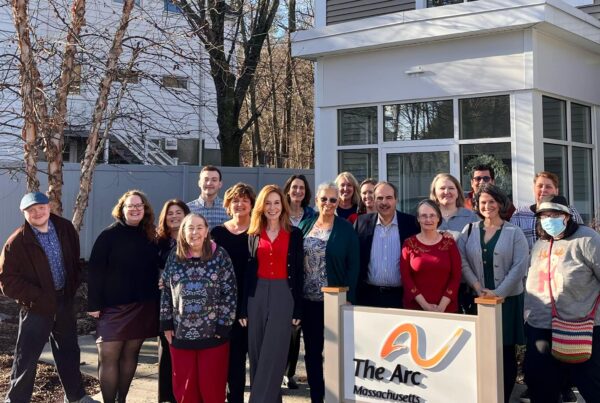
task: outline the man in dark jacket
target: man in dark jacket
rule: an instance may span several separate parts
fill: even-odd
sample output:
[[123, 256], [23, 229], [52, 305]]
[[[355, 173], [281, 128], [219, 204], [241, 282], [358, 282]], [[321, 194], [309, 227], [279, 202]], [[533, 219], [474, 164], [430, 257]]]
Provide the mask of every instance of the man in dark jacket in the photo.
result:
[[396, 211], [397, 197], [397, 190], [393, 184], [386, 182], [380, 182], [375, 186], [374, 194], [377, 213], [366, 214], [359, 216], [354, 226], [359, 238], [360, 252], [360, 267], [357, 290], [357, 303], [360, 305], [401, 308], [403, 291], [400, 275], [400, 256], [402, 243], [407, 238], [419, 232], [419, 228], [415, 216]]
[[77, 341], [76, 321], [73, 308], [73, 298], [79, 284], [79, 236], [70, 221], [50, 213], [48, 197], [41, 192], [31, 192], [22, 197], [20, 207], [26, 222], [10, 235], [0, 254], [0, 288], [5, 295], [13, 299], [21, 306], [19, 327], [9, 388], [5, 402], [30, 402], [33, 389], [37, 363], [46, 341], [50, 342], [59, 375], [65, 391], [65, 402], [96, 402], [85, 394], [79, 368], [80, 352]]

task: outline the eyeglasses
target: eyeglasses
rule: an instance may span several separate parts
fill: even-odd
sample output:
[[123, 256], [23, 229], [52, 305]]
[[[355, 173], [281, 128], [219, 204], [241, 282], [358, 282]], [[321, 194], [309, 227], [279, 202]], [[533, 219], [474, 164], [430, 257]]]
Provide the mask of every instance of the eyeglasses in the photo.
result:
[[138, 210], [143, 208], [144, 206], [143, 202], [138, 204], [130, 204], [124, 205], [125, 208], [129, 210]]
[[481, 182], [482, 181], [486, 183], [490, 181], [492, 178], [489, 176], [476, 176], [471, 179], [477, 182]]
[[338, 200], [337, 198], [333, 197], [329, 198], [325, 197], [321, 197], [320, 199], [319, 197], [320, 202], [325, 203], [329, 201], [329, 203], [334, 204], [336, 204]]

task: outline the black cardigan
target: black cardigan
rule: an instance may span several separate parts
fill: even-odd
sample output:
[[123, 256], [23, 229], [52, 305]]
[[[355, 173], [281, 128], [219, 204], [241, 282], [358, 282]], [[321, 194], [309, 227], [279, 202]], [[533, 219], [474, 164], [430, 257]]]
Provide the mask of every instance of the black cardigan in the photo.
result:
[[[293, 319], [301, 319], [301, 300], [303, 291], [304, 277], [304, 273], [303, 262], [304, 258], [303, 243], [303, 236], [301, 230], [292, 226], [289, 243], [287, 257], [288, 284], [294, 300]], [[254, 297], [258, 278], [258, 262], [256, 257], [249, 256], [246, 268], [245, 275], [244, 289], [240, 314], [240, 318], [248, 318], [247, 306], [249, 297]], [[249, 236], [248, 245], [258, 241], [259, 235]]]
[[129, 226], [120, 222], [115, 222], [101, 233], [94, 244], [89, 262], [88, 295], [88, 311], [98, 311], [106, 307], [137, 302], [153, 300], [158, 301], [160, 295], [158, 288], [159, 268], [161, 264], [159, 256], [159, 248], [156, 242], [149, 240], [142, 228]]

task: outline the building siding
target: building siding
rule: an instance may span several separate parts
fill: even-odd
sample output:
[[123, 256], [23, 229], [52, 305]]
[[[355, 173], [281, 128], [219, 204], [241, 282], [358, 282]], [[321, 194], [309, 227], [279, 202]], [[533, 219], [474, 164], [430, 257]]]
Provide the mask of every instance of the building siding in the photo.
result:
[[593, 5], [589, 5], [577, 7], [581, 10], [594, 17], [595, 18], [600, 20], [600, 0], [595, 0]]
[[406, 11], [415, 9], [415, 0], [410, 0], [327, 0], [327, 16], [326, 20], [328, 25], [349, 21], [370, 17], [398, 12]]

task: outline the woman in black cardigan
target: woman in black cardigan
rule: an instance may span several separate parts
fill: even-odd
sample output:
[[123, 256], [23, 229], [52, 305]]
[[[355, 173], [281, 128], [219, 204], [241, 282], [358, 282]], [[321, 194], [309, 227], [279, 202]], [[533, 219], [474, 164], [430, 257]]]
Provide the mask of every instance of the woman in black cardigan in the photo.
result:
[[250, 226], [248, 230], [250, 255], [246, 272], [245, 290], [240, 314], [242, 327], [248, 325], [248, 334], [251, 382], [252, 387], [249, 403], [268, 403], [281, 402], [280, 384], [284, 373], [292, 327], [300, 324], [301, 297], [303, 282], [303, 248], [301, 231], [289, 224], [289, 206], [281, 189], [275, 185], [266, 185], [259, 194], [251, 218]]
[[125, 402], [130, 385], [136, 370], [139, 352], [144, 339], [158, 336], [158, 307], [159, 293], [157, 285], [160, 265], [159, 252], [155, 237], [154, 214], [146, 196], [140, 191], [130, 190], [121, 197], [113, 209], [112, 214], [116, 221], [99, 235], [93, 247], [89, 263], [88, 300], [88, 313], [98, 319], [96, 341], [99, 354], [99, 380], [104, 402], [111, 403], [116, 401]]

